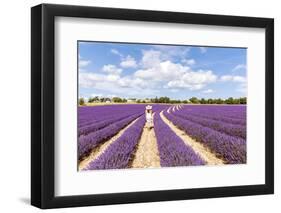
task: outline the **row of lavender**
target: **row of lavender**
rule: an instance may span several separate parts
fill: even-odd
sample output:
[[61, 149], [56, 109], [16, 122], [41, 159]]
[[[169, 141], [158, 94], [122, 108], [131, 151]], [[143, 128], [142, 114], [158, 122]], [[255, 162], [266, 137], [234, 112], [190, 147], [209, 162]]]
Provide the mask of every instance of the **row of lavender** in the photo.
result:
[[181, 109], [182, 110], [187, 114], [213, 120], [225, 122], [225, 123], [236, 124], [244, 126], [246, 126], [246, 106], [195, 106], [189, 106], [185, 105], [187, 106], [182, 106]]
[[222, 120], [220, 119], [232, 119], [227, 121], [233, 122], [234, 120], [234, 122], [238, 120], [243, 121], [245, 121], [246, 117], [246, 105], [185, 105], [181, 107], [190, 113], [200, 116]]
[[[115, 169], [128, 168], [129, 164], [133, 157], [134, 152], [137, 144], [140, 138], [146, 121], [144, 115], [140, 116], [130, 127], [126, 129], [124, 133], [115, 141], [95, 160], [90, 163], [84, 170], [103, 169]], [[167, 105], [153, 105], [154, 113], [159, 114], [160, 111], [165, 110], [170, 106]], [[145, 107], [145, 105], [142, 106]], [[143, 110], [144, 112], [144, 107]]]
[[121, 105], [104, 105], [96, 106], [92, 107], [92, 106], [79, 107], [78, 110], [78, 125], [79, 129], [83, 127], [89, 126], [93, 124], [96, 124], [100, 122], [118, 117], [123, 117], [121, 116], [127, 115], [131, 113], [142, 112], [143, 112], [144, 105], [137, 105], [129, 104], [123, 105], [119, 104]]
[[174, 133], [170, 128], [162, 119], [159, 114], [158, 112], [154, 117], [155, 134], [157, 139], [157, 143], [160, 156], [160, 163], [162, 167], [182, 166], [199, 165], [204, 165], [205, 163], [193, 150], [190, 146], [186, 145], [183, 140]]
[[[239, 137], [243, 139], [246, 139], [246, 129], [245, 125], [239, 124], [235, 124], [229, 120], [228, 122], [226, 121], [211, 118], [211, 117], [207, 118], [207, 117], [203, 115], [208, 115], [213, 113], [211, 108], [213, 107], [209, 106], [209, 111], [205, 114], [201, 113], [197, 113], [196, 110], [197, 107], [192, 107], [196, 109], [192, 111], [190, 111], [190, 107], [186, 107], [178, 111], [172, 112], [175, 115], [179, 117], [184, 118], [192, 122], [202, 125], [202, 126], [211, 128], [218, 131], [235, 137]], [[221, 117], [222, 119], [226, 117]], [[246, 119], [243, 121], [246, 122]]]
[[78, 116], [78, 137], [78, 156], [80, 160], [87, 156], [95, 148], [118, 133], [122, 129], [134, 120], [140, 116], [144, 113], [144, 106], [140, 105], [110, 105], [106, 106], [84, 107], [79, 107]]
[[[198, 141], [202, 142], [220, 157], [226, 160], [229, 164], [246, 163], [246, 142], [243, 136], [234, 136], [226, 134], [223, 130], [224, 125], [216, 125], [221, 122], [225, 125], [233, 125], [231, 119], [237, 121], [237, 126], [246, 128], [246, 112], [245, 108], [235, 108], [220, 106], [221, 107], [205, 106], [186, 106], [180, 111], [176, 111], [171, 113], [167, 113], [168, 105], [154, 105], [153, 110], [155, 113], [155, 130], [160, 158], [161, 167], [196, 165], [202, 165], [206, 163], [168, 127], [159, 116], [159, 111], [165, 110], [164, 115], [177, 126]], [[127, 168], [131, 159], [136, 146], [140, 138], [145, 121], [143, 114], [146, 105], [130, 105], [126, 111], [129, 115], [123, 119], [116, 119], [113, 124], [81, 134], [78, 147], [80, 157], [88, 155], [91, 150], [116, 134], [123, 128], [136, 119], [138, 120], [132, 125], [115, 141], [108, 148], [105, 152], [98, 157], [95, 161], [91, 162], [85, 170], [92, 169], [110, 169]], [[139, 114], [132, 111], [140, 109]], [[92, 128], [91, 124], [86, 128]], [[116, 111], [119, 106], [115, 105]], [[110, 114], [113, 121], [112, 116], [116, 114]], [[245, 124], [241, 123], [244, 119]], [[108, 116], [109, 112], [107, 108]]]
[[[115, 135], [133, 121], [139, 117], [144, 114], [145, 108], [146, 105], [127, 104], [125, 105], [95, 106], [96, 107], [80, 107], [79, 111], [78, 148], [78, 158], [81, 160], [88, 155], [94, 149]], [[153, 108], [155, 112], [168, 108], [168, 105], [154, 105]]]
[[127, 118], [136, 114], [138, 114], [141, 112], [131, 112], [126, 111], [121, 114], [118, 114], [114, 116], [114, 114], [110, 117], [100, 121], [94, 122], [88, 125], [80, 127], [78, 131], [78, 136], [84, 135], [84, 136], [88, 134], [99, 130], [109, 125], [119, 121]]
[[172, 112], [171, 113], [165, 112], [165, 116], [177, 126], [197, 141], [201, 142], [211, 149], [219, 157], [223, 158], [226, 162], [231, 164], [246, 163], [246, 106], [185, 106], [178, 111]]
[[92, 150], [101, 144], [115, 135], [122, 129], [125, 127], [134, 120], [136, 119], [144, 113], [138, 113], [121, 120], [117, 122], [111, 124], [99, 130], [92, 132], [85, 136], [83, 135], [79, 137], [78, 149], [79, 159], [81, 159], [86, 156], [89, 155]]
[[[155, 124], [155, 132], [157, 140], [158, 148], [160, 155], [160, 162], [162, 167], [184, 166], [197, 165], [204, 165], [205, 163], [193, 150], [193, 149], [185, 144], [164, 122], [160, 117], [159, 112], [161, 110], [156, 110], [154, 122]], [[145, 118], [146, 117], [142, 116], [130, 127], [112, 144], [106, 149], [104, 153], [100, 155], [97, 159], [91, 162], [84, 170], [103, 169], [115, 169], [128, 168], [129, 164], [132, 159], [135, 148], [141, 136], [142, 131], [145, 123]]]
[[103, 154], [95, 160], [90, 163], [84, 170], [103, 169], [117, 169], [126, 168], [128, 165], [131, 158], [133, 152], [140, 138], [145, 122], [145, 116], [143, 115], [130, 127], [126, 130], [122, 136], [118, 138], [115, 142], [108, 147]]

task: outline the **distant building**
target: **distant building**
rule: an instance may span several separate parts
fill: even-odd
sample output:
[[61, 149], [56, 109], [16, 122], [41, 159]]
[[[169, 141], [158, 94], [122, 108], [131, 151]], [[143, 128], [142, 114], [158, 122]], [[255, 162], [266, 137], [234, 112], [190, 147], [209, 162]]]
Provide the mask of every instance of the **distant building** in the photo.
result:
[[146, 98], [148, 99], [145, 99], [146, 104], [147, 103], [151, 102], [150, 99]]
[[127, 99], [127, 102], [130, 103], [135, 102], [135, 100], [131, 99]]

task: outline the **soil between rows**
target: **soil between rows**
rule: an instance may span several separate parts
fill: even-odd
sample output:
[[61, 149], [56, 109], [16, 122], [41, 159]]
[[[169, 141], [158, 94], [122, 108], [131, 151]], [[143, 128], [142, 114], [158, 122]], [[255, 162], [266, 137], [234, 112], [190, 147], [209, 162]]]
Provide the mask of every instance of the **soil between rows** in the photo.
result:
[[121, 130], [114, 136], [108, 140], [103, 143], [99, 146], [94, 149], [89, 156], [84, 159], [79, 163], [78, 170], [80, 171], [85, 168], [91, 162], [98, 158], [109, 146], [110, 145], [118, 139], [126, 130], [136, 122], [139, 118], [137, 118], [128, 125]]
[[[129, 165], [129, 168], [157, 168], [161, 167], [159, 154], [157, 142], [155, 134], [154, 128], [147, 128], [145, 124], [140, 140], [137, 145]], [[183, 140], [186, 145], [191, 147], [208, 165], [220, 165], [225, 164], [223, 160], [219, 158], [207, 148], [200, 143], [194, 140], [183, 131], [177, 127], [170, 121], [164, 116], [163, 111], [161, 111], [160, 116], [163, 121], [168, 125], [173, 132]], [[93, 150], [90, 155], [79, 163], [78, 169], [81, 170], [87, 167], [88, 164], [96, 159], [108, 148], [110, 144], [114, 143], [126, 130], [136, 122], [140, 118], [137, 118], [111, 138]], [[171, 114], [170, 110], [175, 111], [182, 107], [174, 106], [168, 109], [167, 112]]]
[[208, 148], [205, 147], [200, 143], [196, 141], [189, 136], [183, 131], [181, 130], [177, 127], [170, 121], [164, 116], [163, 111], [160, 114], [160, 116], [165, 123], [174, 131], [176, 135], [180, 137], [184, 142], [185, 144], [189, 146], [209, 165], [220, 165], [224, 164], [224, 161], [221, 159], [217, 158], [215, 154], [211, 152]]
[[136, 148], [136, 150], [133, 159], [131, 163], [130, 168], [157, 168], [161, 167], [160, 164], [160, 159], [158, 149], [157, 142], [154, 130], [154, 128], [149, 128], [145, 125], [139, 142]]

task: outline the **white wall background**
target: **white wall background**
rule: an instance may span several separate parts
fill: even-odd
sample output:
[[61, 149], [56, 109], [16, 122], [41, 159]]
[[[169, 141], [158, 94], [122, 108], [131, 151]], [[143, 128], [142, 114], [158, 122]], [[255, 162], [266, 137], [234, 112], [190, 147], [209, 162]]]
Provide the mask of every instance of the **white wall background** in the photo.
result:
[[[39, 210], [29, 205], [30, 189], [30, 7], [43, 2], [35, 0], [23, 1], [10, 0], [1, 2], [0, 16], [1, 30], [0, 35], [1, 39], [0, 52], [1, 63], [0, 70], [1, 75], [0, 80], [1, 106], [0, 115], [1, 143], [0, 154], [1, 164], [0, 187], [0, 208], [1, 212], [38, 212]], [[120, 205], [51, 210], [53, 212], [90, 212], [94, 211], [105, 212], [120, 212], [124, 213], [133, 211], [142, 212], [154, 211], [169, 212], [174, 211], [187, 212], [252, 212], [256, 211], [265, 212], [272, 212], [281, 207], [280, 203], [281, 195], [281, 171], [280, 167], [281, 157], [280, 151], [281, 147], [279, 143], [281, 136], [279, 128], [281, 127], [281, 104], [280, 87], [281, 75], [279, 71], [281, 67], [279, 59], [281, 52], [281, 47], [280, 43], [281, 33], [281, 18], [280, 7], [277, 0], [252, 1], [238, 0], [233, 1], [217, 0], [208, 1], [198, 0], [194, 1], [182, 0], [173, 0], [169, 1], [157, 0], [137, 0], [133, 1], [127, 0], [120, 1], [108, 0], [82, 0], [78, 1], [72, 0], [60, 0], [54, 1], [45, 0], [44, 3], [72, 4], [76, 4], [96, 6], [115, 7], [158, 10], [166, 10], [186, 12], [267, 17], [271, 17], [275, 18], [275, 95], [275, 163], [275, 195], [241, 197], [231, 198], [208, 199], [187, 201], [179, 201], [155, 203]]]

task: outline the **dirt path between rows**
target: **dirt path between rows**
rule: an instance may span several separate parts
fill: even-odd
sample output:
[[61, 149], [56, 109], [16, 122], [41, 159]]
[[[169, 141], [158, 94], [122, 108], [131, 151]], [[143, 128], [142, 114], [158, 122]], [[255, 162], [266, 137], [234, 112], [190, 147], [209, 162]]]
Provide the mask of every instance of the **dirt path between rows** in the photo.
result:
[[94, 149], [89, 156], [80, 162], [78, 167], [79, 171], [83, 169], [91, 162], [98, 158], [108, 147], [111, 144], [115, 141], [131, 126], [140, 118], [137, 118], [124, 128], [121, 130], [114, 136]]
[[191, 147], [208, 165], [220, 165], [224, 164], [224, 161], [221, 159], [217, 158], [215, 154], [211, 152], [208, 148], [205, 147], [201, 144], [193, 139], [184, 132], [177, 127], [170, 121], [164, 116], [163, 111], [160, 114], [160, 116], [165, 123], [183, 140], [185, 144]]
[[170, 113], [170, 111], [172, 107], [172, 106], [168, 108], [167, 112]]
[[144, 127], [140, 140], [136, 148], [136, 150], [132, 161], [130, 165], [130, 168], [156, 168], [161, 167], [160, 164], [160, 159], [159, 154], [156, 137], [155, 135], [154, 128], [151, 129]]

